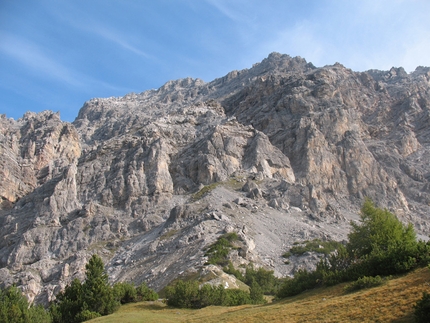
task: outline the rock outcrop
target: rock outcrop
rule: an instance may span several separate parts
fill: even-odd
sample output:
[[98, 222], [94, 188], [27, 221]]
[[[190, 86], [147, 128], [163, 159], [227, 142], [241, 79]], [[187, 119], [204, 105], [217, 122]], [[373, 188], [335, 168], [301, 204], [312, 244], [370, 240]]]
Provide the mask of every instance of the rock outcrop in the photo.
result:
[[190, 78], [169, 82], [157, 90], [129, 94], [120, 98], [93, 99], [85, 103], [73, 124], [62, 122], [58, 114], [50, 112], [28, 113], [18, 120], [0, 118], [1, 207], [0, 212], [0, 267], [2, 284], [18, 283], [31, 300], [45, 303], [74, 278], [83, 278], [85, 263], [94, 252], [103, 257], [112, 281], [145, 281], [158, 291], [179, 275], [218, 271], [206, 266], [205, 248], [225, 232], [236, 232], [241, 238], [242, 247], [229, 255], [235, 265], [251, 263], [273, 269], [277, 275], [289, 275], [299, 268], [311, 266], [311, 262], [299, 258], [286, 265], [281, 255], [295, 242], [315, 238], [341, 240], [346, 238], [350, 220], [355, 220], [364, 197], [369, 196], [380, 206], [390, 208], [403, 222], [412, 222], [420, 235], [429, 236], [430, 192], [430, 68], [420, 67], [408, 75], [401, 67], [383, 71], [354, 72], [339, 64], [317, 68], [301, 58], [274, 53], [249, 69], [234, 72], [208, 83]]

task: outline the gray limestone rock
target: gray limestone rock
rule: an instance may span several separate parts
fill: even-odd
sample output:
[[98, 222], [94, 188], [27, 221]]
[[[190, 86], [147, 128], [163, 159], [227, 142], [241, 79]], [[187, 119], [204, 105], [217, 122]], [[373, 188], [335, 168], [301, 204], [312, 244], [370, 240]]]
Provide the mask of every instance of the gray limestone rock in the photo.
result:
[[403, 222], [412, 222], [421, 237], [429, 236], [430, 174], [430, 68], [420, 67], [408, 75], [402, 68], [393, 68], [389, 71], [354, 72], [339, 64], [317, 68], [301, 58], [274, 53], [249, 69], [234, 71], [209, 83], [189, 78], [168, 82], [160, 88], [116, 98], [93, 99], [85, 103], [73, 124], [62, 121], [54, 112], [28, 113], [16, 121], [0, 115], [0, 284], [7, 285], [16, 282], [32, 301], [46, 303], [75, 278], [83, 279], [86, 261], [96, 252], [103, 258], [112, 282], [121, 281], [146, 282], [158, 291], [181, 274], [218, 272], [204, 265], [207, 260], [204, 250], [225, 232], [236, 232], [241, 238], [240, 250], [231, 252], [230, 257], [237, 266], [250, 263], [272, 269], [280, 276], [291, 275], [299, 268], [312, 268], [319, 259], [315, 255], [293, 260], [287, 266], [281, 256], [295, 242], [315, 238], [344, 240], [364, 198], [371, 197], [379, 206], [391, 209]]

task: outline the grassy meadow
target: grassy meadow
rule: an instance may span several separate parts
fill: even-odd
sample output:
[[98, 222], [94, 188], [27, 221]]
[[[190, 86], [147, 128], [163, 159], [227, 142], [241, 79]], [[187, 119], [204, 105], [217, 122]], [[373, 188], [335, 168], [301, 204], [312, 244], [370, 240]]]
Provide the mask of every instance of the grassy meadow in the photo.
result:
[[128, 304], [123, 306], [114, 314], [89, 321], [95, 323], [115, 323], [119, 322], [126, 323], [149, 322], [157, 323], [180, 322], [202, 322], [206, 323], [217, 322], [241, 322], [245, 323], [258, 322], [391, 322], [413, 322], [413, 305], [421, 298], [424, 291], [430, 292], [430, 270], [426, 268], [420, 268], [406, 275], [394, 277], [381, 286], [347, 294], [343, 291], [346, 284], [342, 284], [330, 287], [319, 288], [305, 292], [297, 296], [264, 305], [248, 305], [233, 307], [224, 307], [212, 306], [196, 310], [171, 308], [160, 302], [145, 302]]

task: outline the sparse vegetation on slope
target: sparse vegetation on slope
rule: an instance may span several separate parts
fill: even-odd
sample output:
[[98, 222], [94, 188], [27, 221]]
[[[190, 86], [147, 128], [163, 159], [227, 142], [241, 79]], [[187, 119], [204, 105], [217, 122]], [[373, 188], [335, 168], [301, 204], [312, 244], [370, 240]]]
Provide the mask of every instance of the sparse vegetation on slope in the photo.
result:
[[318, 288], [287, 299], [265, 305], [249, 305], [234, 307], [212, 306], [197, 310], [172, 308], [160, 302], [133, 303], [121, 307], [119, 311], [111, 315], [92, 320], [93, 323], [135, 323], [139, 322], [156, 323], [185, 322], [192, 323], [203, 322], [207, 323], [224, 322], [244, 323], [269, 322], [277, 323], [292, 322], [378, 322], [414, 322], [414, 306], [422, 297], [424, 291], [430, 292], [430, 270], [426, 268], [420, 268], [410, 273], [388, 280], [384, 285], [369, 289], [360, 290], [355, 293], [344, 294], [345, 283], [329, 287]]
[[342, 243], [335, 241], [323, 241], [320, 239], [315, 239], [311, 241], [305, 241], [302, 243], [297, 243], [287, 252], [282, 256], [287, 258], [293, 255], [298, 256], [302, 255], [307, 252], [314, 252], [323, 254], [327, 255], [341, 247]]
[[208, 258], [208, 263], [216, 265], [224, 266], [228, 265], [228, 261], [227, 256], [231, 249], [234, 248], [233, 242], [239, 240], [238, 235], [234, 232], [228, 233], [222, 236], [214, 243], [208, 248], [205, 254]]
[[403, 273], [419, 266], [428, 265], [430, 258], [430, 242], [416, 241], [416, 236], [413, 227], [409, 225], [405, 226], [389, 211], [377, 208], [368, 198], [361, 209], [361, 224], [351, 223], [352, 230], [349, 236], [349, 241], [344, 248], [341, 244], [335, 253], [326, 259], [321, 260], [315, 271], [299, 270], [292, 279], [287, 279], [281, 287], [277, 295], [280, 298], [292, 296], [302, 292], [323, 285], [334, 285], [342, 282], [359, 280], [356, 286], [360, 285], [360, 279], [366, 276], [390, 275]]

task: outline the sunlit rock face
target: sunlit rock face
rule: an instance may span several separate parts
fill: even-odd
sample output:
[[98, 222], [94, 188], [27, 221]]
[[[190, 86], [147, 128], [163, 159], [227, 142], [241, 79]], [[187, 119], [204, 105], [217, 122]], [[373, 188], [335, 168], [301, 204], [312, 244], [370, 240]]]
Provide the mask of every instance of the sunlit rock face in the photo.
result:
[[339, 64], [317, 68], [301, 58], [274, 53], [249, 69], [232, 72], [209, 83], [190, 78], [169, 82], [160, 88], [118, 98], [93, 99], [85, 103], [73, 123], [62, 122], [58, 114], [50, 112], [27, 113], [19, 121], [0, 116], [0, 233], [0, 278], [3, 285], [18, 284], [32, 301], [47, 303], [74, 278], [84, 279], [85, 262], [96, 252], [103, 258], [112, 282], [121, 281], [146, 282], [158, 291], [181, 274], [219, 272], [206, 266], [205, 248], [226, 232], [236, 232], [240, 238], [239, 247], [228, 255], [235, 266], [251, 263], [274, 270], [278, 276], [290, 275], [300, 268], [312, 268], [318, 260], [317, 254], [294, 258], [287, 265], [281, 255], [296, 242], [315, 238], [341, 240], [346, 238], [351, 220], [356, 220], [359, 208], [366, 196], [394, 212], [403, 222], [412, 222], [420, 235], [429, 235], [430, 173], [430, 123], [430, 68], [420, 67], [408, 75], [402, 68], [393, 68], [389, 71], [354, 72]]

